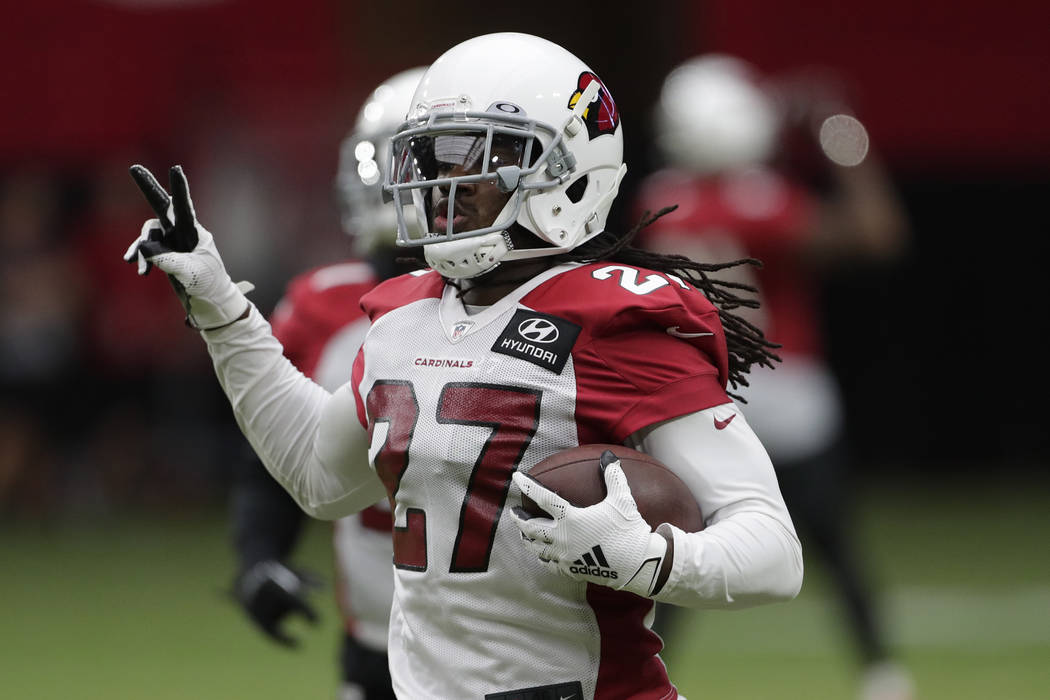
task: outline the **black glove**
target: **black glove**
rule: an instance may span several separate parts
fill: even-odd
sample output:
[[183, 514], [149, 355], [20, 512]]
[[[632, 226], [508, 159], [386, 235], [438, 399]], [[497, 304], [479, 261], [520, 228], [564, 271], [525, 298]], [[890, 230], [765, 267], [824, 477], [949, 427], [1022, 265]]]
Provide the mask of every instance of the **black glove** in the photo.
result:
[[267, 634], [279, 643], [291, 647], [298, 646], [298, 640], [285, 633], [280, 626], [283, 620], [293, 614], [299, 614], [312, 624], [317, 624], [318, 615], [307, 599], [311, 591], [321, 588], [321, 580], [309, 572], [293, 570], [275, 559], [257, 562], [240, 573], [234, 583], [234, 594], [251, 619]]

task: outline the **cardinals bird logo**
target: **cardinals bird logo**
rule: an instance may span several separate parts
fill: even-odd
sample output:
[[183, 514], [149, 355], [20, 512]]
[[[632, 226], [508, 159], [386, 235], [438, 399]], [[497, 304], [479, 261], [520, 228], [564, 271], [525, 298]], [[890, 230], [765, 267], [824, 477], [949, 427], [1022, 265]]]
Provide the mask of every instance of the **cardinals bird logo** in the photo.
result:
[[607, 88], [596, 74], [586, 71], [579, 74], [577, 88], [570, 98], [568, 105], [570, 109], [574, 107], [580, 98], [583, 92], [592, 81], [597, 81], [600, 86], [597, 98], [583, 111], [583, 119], [587, 128], [589, 139], [592, 140], [600, 135], [614, 132], [619, 124], [619, 116], [616, 104]]

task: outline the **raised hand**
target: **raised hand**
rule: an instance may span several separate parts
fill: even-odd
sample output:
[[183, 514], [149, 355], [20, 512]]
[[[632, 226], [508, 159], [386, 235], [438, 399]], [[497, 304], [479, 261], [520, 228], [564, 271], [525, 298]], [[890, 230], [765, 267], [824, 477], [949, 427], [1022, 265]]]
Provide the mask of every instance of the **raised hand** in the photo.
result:
[[253, 289], [249, 283], [234, 284], [226, 271], [210, 233], [197, 221], [186, 177], [180, 165], [172, 167], [169, 173], [170, 197], [150, 171], [141, 165], [132, 165], [129, 172], [158, 218], [150, 219], [143, 224], [140, 235], [129, 247], [124, 256], [126, 262], [137, 263], [139, 275], [146, 275], [154, 265], [167, 273], [187, 313], [187, 320], [193, 327], [203, 330], [213, 330], [230, 324], [247, 314], [250, 305], [243, 293]]

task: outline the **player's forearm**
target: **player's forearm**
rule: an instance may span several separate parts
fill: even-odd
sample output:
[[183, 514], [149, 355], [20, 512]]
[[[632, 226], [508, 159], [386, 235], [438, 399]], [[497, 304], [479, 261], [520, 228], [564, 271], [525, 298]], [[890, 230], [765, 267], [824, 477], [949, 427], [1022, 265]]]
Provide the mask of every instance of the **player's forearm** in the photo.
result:
[[686, 483], [705, 517], [705, 530], [689, 534], [675, 528], [673, 564], [669, 580], [656, 599], [689, 607], [743, 607], [789, 599], [798, 594], [803, 572], [801, 549], [768, 455], [737, 406], [729, 403], [668, 421], [635, 436], [635, 442], [674, 471]]
[[667, 582], [656, 599], [662, 602], [697, 608], [742, 608], [767, 603], [789, 600], [796, 596], [802, 584], [803, 567], [800, 547], [794, 532], [784, 527], [783, 523], [765, 513], [741, 512], [698, 533], [686, 533], [672, 526], [674, 537], [674, 557], [672, 569]]
[[347, 397], [333, 396], [303, 375], [284, 357], [280, 343], [273, 337], [268, 324], [254, 308], [248, 318], [216, 331], [203, 332], [220, 383], [230, 402], [239, 426], [270, 473], [292, 496], [304, 511], [315, 517], [329, 519], [353, 513], [375, 502], [383, 495], [382, 485], [354, 449], [355, 445], [338, 434], [338, 425], [357, 426], [355, 412], [345, 420]]

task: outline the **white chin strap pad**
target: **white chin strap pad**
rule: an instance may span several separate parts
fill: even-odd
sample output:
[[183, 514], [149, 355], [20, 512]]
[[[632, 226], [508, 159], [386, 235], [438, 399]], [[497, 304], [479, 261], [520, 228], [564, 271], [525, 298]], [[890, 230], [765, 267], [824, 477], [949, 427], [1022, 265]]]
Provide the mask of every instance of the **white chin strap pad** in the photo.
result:
[[510, 250], [503, 232], [497, 231], [482, 236], [431, 244], [424, 246], [424, 255], [428, 265], [444, 277], [456, 279], [469, 279], [486, 273], [497, 267]]

